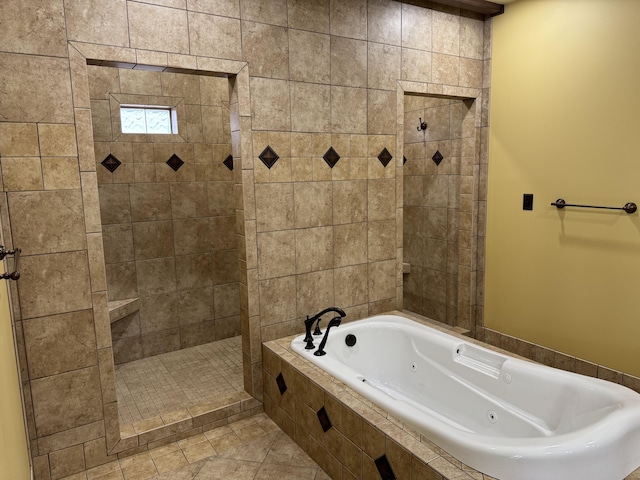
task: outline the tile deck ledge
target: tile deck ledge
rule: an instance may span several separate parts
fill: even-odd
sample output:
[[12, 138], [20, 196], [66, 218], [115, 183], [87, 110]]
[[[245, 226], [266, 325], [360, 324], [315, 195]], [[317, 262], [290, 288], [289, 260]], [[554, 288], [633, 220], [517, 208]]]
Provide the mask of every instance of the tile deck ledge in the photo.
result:
[[400, 314], [409, 318], [416, 320], [416, 319], [428, 325], [437, 327], [441, 329], [450, 333], [452, 332], [462, 336], [471, 337], [471, 331], [465, 328], [457, 326], [452, 326], [429, 318], [406, 310], [402, 310], [402, 312], [398, 311], [388, 312], [394, 314]]

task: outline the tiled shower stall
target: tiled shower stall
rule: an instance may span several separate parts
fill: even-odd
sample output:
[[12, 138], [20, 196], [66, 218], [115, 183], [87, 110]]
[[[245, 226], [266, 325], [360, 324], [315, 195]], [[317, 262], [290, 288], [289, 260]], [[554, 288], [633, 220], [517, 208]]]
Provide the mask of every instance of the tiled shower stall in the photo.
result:
[[[477, 271], [477, 245], [474, 235], [478, 220], [474, 215], [474, 191], [478, 174], [475, 154], [477, 106], [475, 100], [407, 95], [405, 99], [404, 141], [403, 238], [404, 259], [405, 263], [403, 289], [404, 308], [437, 321], [473, 330], [476, 322], [471, 320], [472, 292], [475, 292], [475, 275]], [[426, 128], [420, 127], [420, 119], [426, 123]]]
[[[240, 334], [238, 257], [236, 234], [236, 209], [232, 168], [223, 163], [231, 154], [231, 142], [228, 79], [219, 77], [95, 66], [88, 68], [106, 272], [109, 305], [137, 301], [139, 310], [112, 323], [113, 352], [116, 364], [202, 344]], [[170, 135], [121, 134], [119, 109], [122, 104], [172, 106], [176, 111], [179, 133]], [[112, 166], [105, 159], [114, 159], [118, 162]], [[173, 167], [169, 165], [171, 158], [179, 162]]]

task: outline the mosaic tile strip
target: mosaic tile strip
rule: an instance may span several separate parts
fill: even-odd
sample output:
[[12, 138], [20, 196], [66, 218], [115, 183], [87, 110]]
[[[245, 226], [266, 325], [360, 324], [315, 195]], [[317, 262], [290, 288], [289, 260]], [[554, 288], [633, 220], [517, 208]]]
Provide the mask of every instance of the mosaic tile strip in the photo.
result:
[[[116, 387], [120, 425], [129, 425], [147, 421], [152, 418], [195, 407], [192, 416], [197, 417], [203, 409], [197, 406], [210, 405], [223, 405], [228, 401], [233, 403], [239, 402], [244, 388], [242, 369], [242, 350], [241, 337], [237, 336], [201, 345], [115, 365]], [[232, 407], [230, 411], [237, 413]]]

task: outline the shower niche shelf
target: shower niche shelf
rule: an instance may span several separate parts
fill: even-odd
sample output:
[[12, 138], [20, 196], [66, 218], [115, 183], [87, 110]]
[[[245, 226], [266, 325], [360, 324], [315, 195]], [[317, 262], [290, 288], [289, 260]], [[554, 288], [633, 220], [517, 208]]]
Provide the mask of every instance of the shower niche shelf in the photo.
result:
[[130, 299], [111, 301], [108, 302], [108, 306], [110, 321], [112, 323], [124, 318], [139, 310], [139, 298], [132, 298]]

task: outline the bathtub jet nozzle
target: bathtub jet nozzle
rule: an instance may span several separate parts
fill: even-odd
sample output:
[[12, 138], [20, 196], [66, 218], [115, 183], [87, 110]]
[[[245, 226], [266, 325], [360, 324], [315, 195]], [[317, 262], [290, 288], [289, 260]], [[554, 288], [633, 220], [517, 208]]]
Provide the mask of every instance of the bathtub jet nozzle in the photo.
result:
[[326, 354], [324, 350], [328, 337], [329, 333], [331, 327], [336, 327], [340, 325], [342, 318], [341, 316], [337, 316], [332, 319], [329, 323], [327, 327], [323, 338], [318, 348], [314, 353], [315, 356], [322, 356]]

